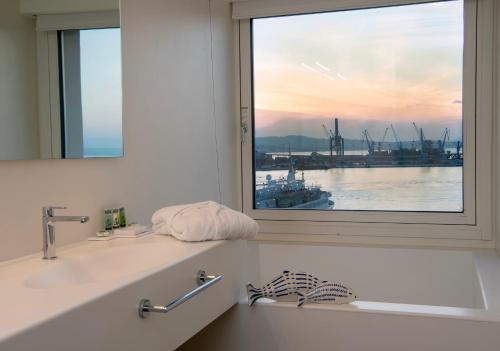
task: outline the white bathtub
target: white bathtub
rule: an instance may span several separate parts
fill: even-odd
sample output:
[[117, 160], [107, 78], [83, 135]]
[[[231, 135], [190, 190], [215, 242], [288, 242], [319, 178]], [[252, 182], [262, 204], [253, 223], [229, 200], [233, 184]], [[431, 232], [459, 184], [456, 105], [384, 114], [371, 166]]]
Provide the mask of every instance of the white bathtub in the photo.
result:
[[264, 244], [258, 244], [253, 247], [248, 262], [250, 280], [258, 285], [268, 281], [284, 269], [307, 271], [327, 280], [339, 280], [354, 288], [360, 300], [350, 305], [309, 305], [298, 309], [294, 303], [279, 303], [262, 302], [250, 308], [244, 300], [185, 344], [182, 350], [304, 350], [500, 350], [500, 260], [494, 252], [480, 251], [368, 248], [348, 247]]

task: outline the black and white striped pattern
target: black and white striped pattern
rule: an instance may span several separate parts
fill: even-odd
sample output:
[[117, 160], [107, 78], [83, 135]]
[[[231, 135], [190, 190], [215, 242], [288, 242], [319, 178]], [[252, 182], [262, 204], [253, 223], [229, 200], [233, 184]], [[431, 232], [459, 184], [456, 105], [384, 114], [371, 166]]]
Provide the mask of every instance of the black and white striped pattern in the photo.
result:
[[358, 298], [351, 289], [342, 284], [338, 283], [328, 283], [328, 282], [319, 285], [312, 289], [304, 293], [302, 292], [299, 293], [299, 299], [298, 306], [302, 306], [305, 302], [319, 303], [342, 304], [346, 304], [354, 301]]
[[247, 287], [248, 300], [250, 307], [259, 299], [264, 297], [267, 298], [272, 298], [278, 300], [302, 293], [304, 293], [316, 287], [321, 284], [327, 282], [320, 280], [316, 277], [310, 274], [302, 272], [292, 272], [285, 269], [282, 274], [275, 278], [269, 283], [260, 288], [256, 288], [248, 282]]

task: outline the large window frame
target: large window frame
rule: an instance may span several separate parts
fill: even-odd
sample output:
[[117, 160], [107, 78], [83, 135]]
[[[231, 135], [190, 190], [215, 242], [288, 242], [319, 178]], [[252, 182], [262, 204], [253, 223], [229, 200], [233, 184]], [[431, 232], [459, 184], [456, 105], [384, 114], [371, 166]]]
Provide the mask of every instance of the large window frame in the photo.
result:
[[[328, 235], [338, 237], [376, 237], [395, 237], [419, 239], [451, 239], [466, 240], [468, 245], [486, 247], [485, 241], [492, 241], [493, 201], [492, 197], [493, 147], [493, 40], [494, 4], [492, 0], [464, 0], [465, 19], [463, 106], [464, 166], [464, 211], [460, 213], [359, 211], [322, 211], [300, 210], [260, 210], [254, 208], [253, 129], [252, 40], [251, 19], [240, 19], [238, 25], [239, 48], [238, 52], [240, 93], [238, 104], [240, 108], [241, 131], [242, 206], [244, 213], [259, 221], [262, 233], [267, 233], [272, 240], [283, 239], [282, 234], [295, 235], [297, 240], [304, 240], [304, 235]], [[328, 11], [366, 8], [408, 4], [409, 1], [379, 0], [328, 2]], [[302, 9], [291, 8], [288, 13], [286, 9], [279, 9], [279, 15], [316, 12]]]

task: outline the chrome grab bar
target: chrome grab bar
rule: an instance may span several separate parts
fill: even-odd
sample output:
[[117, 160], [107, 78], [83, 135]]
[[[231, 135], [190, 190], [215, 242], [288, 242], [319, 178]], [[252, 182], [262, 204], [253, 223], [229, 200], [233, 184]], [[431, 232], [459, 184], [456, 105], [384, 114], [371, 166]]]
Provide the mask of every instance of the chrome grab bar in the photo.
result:
[[157, 306], [153, 305], [149, 299], [142, 299], [139, 303], [139, 308], [138, 312], [140, 318], [147, 318], [150, 312], [166, 313], [177, 307], [197, 295], [204, 290], [215, 284], [223, 278], [223, 275], [207, 275], [205, 271], [199, 270], [196, 277], [197, 287], [185, 294], [175, 299], [166, 305], [164, 306]]

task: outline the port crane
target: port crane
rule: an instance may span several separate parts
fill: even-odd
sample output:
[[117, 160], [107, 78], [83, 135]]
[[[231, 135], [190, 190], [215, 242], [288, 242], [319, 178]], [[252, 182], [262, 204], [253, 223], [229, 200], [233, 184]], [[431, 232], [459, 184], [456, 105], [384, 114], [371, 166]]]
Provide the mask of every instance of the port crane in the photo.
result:
[[399, 150], [402, 150], [402, 142], [399, 138], [393, 125], [391, 123], [390, 127], [392, 131], [392, 133], [397, 144]]
[[327, 138], [329, 141], [330, 157], [333, 157], [333, 135], [332, 131], [327, 128], [325, 124], [323, 124], [322, 127], [326, 134]]
[[335, 151], [336, 156], [340, 156], [343, 157], [344, 155], [344, 138], [340, 135], [339, 128], [339, 123], [338, 118], [334, 118], [334, 124], [335, 128], [333, 133], [331, 129], [330, 130], [323, 124], [322, 126], [329, 140], [330, 152], [330, 157], [333, 157], [333, 152]]
[[371, 137], [368, 131], [368, 130], [365, 129], [363, 132], [363, 138], [365, 139], [368, 146], [368, 154], [370, 155], [374, 154], [375, 148], [375, 142]]
[[460, 140], [457, 140], [456, 149], [456, 153], [455, 157], [456, 159], [460, 159], [461, 158], [460, 151], [461, 147], [463, 147], [463, 143], [460, 142]]
[[412, 122], [413, 125], [417, 134], [417, 136], [420, 140], [421, 149], [421, 153], [424, 154], [425, 150], [425, 143], [426, 141], [424, 133], [422, 128], [418, 128], [415, 122]]
[[450, 131], [449, 128], [445, 128], [438, 142], [439, 147], [442, 152], [445, 153], [446, 144], [449, 139], [450, 135]]
[[383, 144], [385, 141], [389, 128], [388, 126], [385, 130], [384, 135], [383, 133], [383, 138], [378, 143], [378, 151], [381, 152]]

